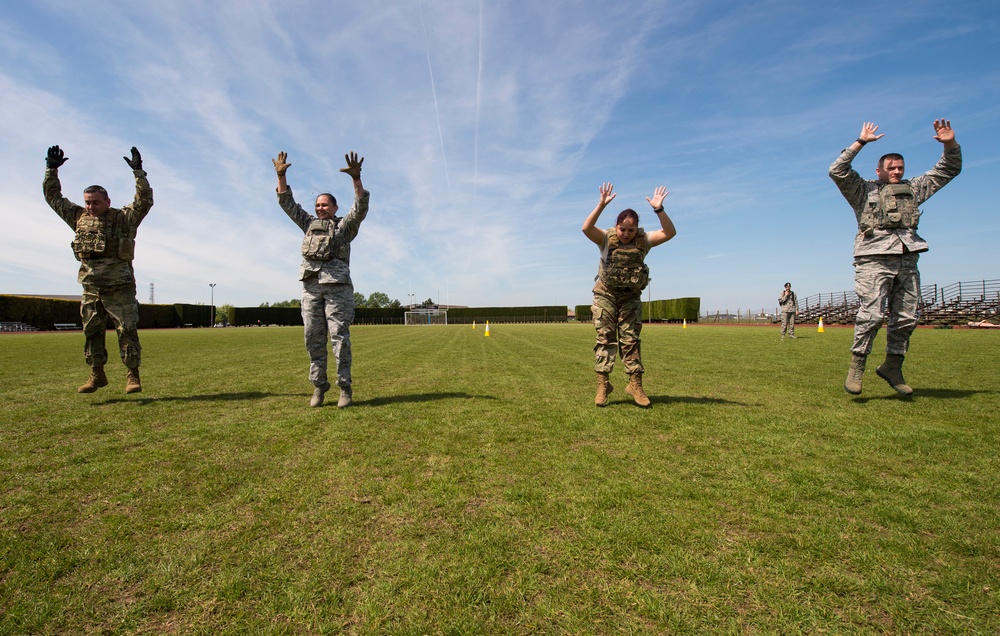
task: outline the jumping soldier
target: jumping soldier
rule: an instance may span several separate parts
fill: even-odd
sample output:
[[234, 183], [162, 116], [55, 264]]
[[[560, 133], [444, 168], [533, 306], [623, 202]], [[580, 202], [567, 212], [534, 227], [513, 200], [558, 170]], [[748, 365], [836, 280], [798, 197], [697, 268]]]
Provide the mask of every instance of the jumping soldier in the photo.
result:
[[851, 363], [844, 386], [848, 394], [861, 394], [866, 361], [879, 328], [886, 321], [886, 359], [875, 371], [900, 395], [912, 395], [912, 388], [906, 383], [901, 370], [911, 335], [918, 321], [917, 309], [920, 296], [920, 279], [917, 264], [920, 253], [928, 250], [927, 244], [916, 232], [921, 212], [918, 207], [962, 171], [961, 150], [949, 121], [940, 119], [933, 122], [936, 140], [943, 144], [943, 155], [931, 170], [910, 180], [904, 180], [904, 158], [898, 153], [883, 154], [876, 167], [877, 180], [864, 180], [851, 166], [853, 159], [866, 144], [879, 140], [885, 135], [876, 133], [879, 127], [869, 122], [864, 123], [859, 136], [830, 167], [829, 174], [854, 211], [858, 226], [854, 244], [855, 289], [860, 305], [856, 319]]
[[84, 190], [84, 206], [75, 204], [62, 196], [58, 170], [68, 159], [58, 145], [48, 149], [43, 187], [46, 202], [76, 233], [71, 246], [80, 265], [78, 281], [82, 286], [81, 316], [85, 340], [85, 360], [91, 368], [91, 375], [87, 382], [78, 388], [79, 393], [91, 393], [108, 384], [104, 368], [108, 358], [105, 342], [107, 319], [111, 318], [116, 327], [121, 358], [127, 369], [126, 393], [141, 392], [139, 372], [141, 348], [137, 331], [139, 318], [133, 262], [137, 228], [153, 206], [153, 194], [143, 169], [141, 156], [136, 147], [131, 147], [131, 159], [123, 157], [135, 175], [136, 189], [134, 201], [120, 209], [113, 208], [106, 189], [96, 184]]
[[582, 225], [582, 232], [601, 249], [601, 258], [594, 288], [593, 318], [596, 330], [595, 363], [598, 385], [595, 401], [596, 406], [604, 406], [613, 390], [609, 377], [619, 352], [629, 378], [626, 393], [632, 396], [636, 404], [645, 407], [651, 405], [642, 385], [643, 368], [640, 351], [641, 313], [641, 293], [649, 281], [649, 270], [644, 260], [650, 249], [666, 242], [676, 235], [675, 227], [663, 208], [663, 202], [668, 193], [664, 186], [657, 187], [652, 198], [646, 197], [661, 225], [661, 229], [646, 233], [639, 225], [638, 213], [631, 209], [625, 209], [618, 215], [615, 227], [604, 230], [596, 227], [596, 222], [605, 208], [615, 197], [612, 183], [604, 183], [599, 187], [600, 201]]
[[345, 156], [348, 166], [339, 170], [352, 177], [355, 197], [353, 206], [346, 217], [336, 217], [338, 207], [335, 197], [328, 193], [319, 194], [315, 202], [315, 217], [307, 213], [294, 199], [286, 180], [286, 172], [291, 164], [287, 162], [287, 153], [279, 152], [277, 159], [272, 160], [278, 179], [277, 194], [280, 207], [305, 234], [301, 249], [303, 258], [300, 270], [303, 292], [301, 310], [304, 324], [305, 342], [310, 358], [309, 378], [315, 389], [309, 405], [316, 407], [322, 406], [325, 394], [331, 387], [327, 377], [327, 341], [329, 337], [337, 370], [336, 382], [340, 389], [338, 408], [352, 405], [351, 345], [349, 328], [354, 318], [355, 306], [353, 285], [350, 274], [350, 243], [357, 236], [360, 225], [368, 213], [370, 193], [363, 188], [360, 174], [364, 160], [352, 152]]

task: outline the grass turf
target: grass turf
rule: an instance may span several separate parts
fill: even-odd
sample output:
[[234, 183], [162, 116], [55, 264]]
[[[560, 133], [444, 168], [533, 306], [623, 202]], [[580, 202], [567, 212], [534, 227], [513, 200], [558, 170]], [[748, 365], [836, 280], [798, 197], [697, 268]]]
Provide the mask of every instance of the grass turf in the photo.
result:
[[0, 336], [0, 461], [0, 633], [398, 633], [403, 634], [668, 633], [1000, 633], [1000, 548], [996, 362], [1000, 333], [918, 329], [904, 371], [916, 395], [901, 399], [873, 372], [882, 355], [873, 355], [861, 397], [843, 393], [851, 330], [800, 327], [798, 340], [780, 342], [777, 328], [650, 325], [642, 332], [646, 387], [654, 407], [640, 410], [627, 397], [619, 363], [609, 407], [594, 408], [593, 331], [588, 325], [492, 325], [489, 339], [481, 327], [353, 327], [355, 407], [312, 409], [301, 328], [143, 331], [143, 393], [126, 396], [121, 362], [108, 364], [110, 385], [89, 396], [74, 393], [86, 377], [80, 333]]

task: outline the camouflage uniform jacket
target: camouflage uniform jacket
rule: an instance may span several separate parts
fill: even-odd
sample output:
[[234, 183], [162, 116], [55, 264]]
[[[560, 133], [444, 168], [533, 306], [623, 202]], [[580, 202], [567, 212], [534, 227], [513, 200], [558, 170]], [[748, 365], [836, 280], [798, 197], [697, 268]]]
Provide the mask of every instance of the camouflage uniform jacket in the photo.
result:
[[[928, 250], [928, 245], [916, 232], [916, 228], [874, 228], [867, 232], [859, 230], [855, 239], [854, 256], [885, 255], [895, 255], [907, 252], [923, 252]], [[835, 162], [830, 166], [829, 174], [853, 209], [859, 224], [866, 205], [877, 199], [879, 190], [887, 182], [864, 179], [850, 166], [857, 152], [849, 148], [844, 150]], [[902, 182], [909, 184], [919, 206], [961, 172], [962, 166], [961, 147], [945, 150], [941, 158], [933, 168], [922, 175]]]
[[[134, 242], [138, 227], [153, 205], [153, 192], [147, 180], [147, 173], [142, 170], [135, 170], [136, 190], [134, 202], [119, 209], [110, 207], [101, 218], [101, 227], [106, 229], [109, 240], [113, 240], [115, 248], [107, 248], [112, 253], [96, 257], [82, 257], [76, 254], [80, 264], [77, 281], [84, 285], [107, 287], [136, 283], [132, 262], [134, 255]], [[46, 169], [43, 187], [46, 202], [74, 231], [78, 231], [78, 222], [87, 213], [85, 208], [63, 197], [57, 170]]]
[[790, 291], [786, 294], [783, 292], [778, 299], [782, 312], [797, 312], [797, 296], [794, 291]]
[[[369, 208], [369, 193], [366, 189], [361, 197], [356, 197], [349, 213], [344, 217], [335, 217], [336, 228], [334, 232], [332, 250], [334, 257], [328, 261], [314, 260], [304, 257], [300, 269], [300, 281], [318, 275], [318, 283], [335, 283], [352, 285], [350, 274], [350, 242], [357, 236], [361, 222], [365, 219]], [[308, 232], [310, 225], [317, 218], [307, 213], [294, 199], [291, 188], [277, 194], [279, 205], [292, 221], [301, 228], [304, 234]]]

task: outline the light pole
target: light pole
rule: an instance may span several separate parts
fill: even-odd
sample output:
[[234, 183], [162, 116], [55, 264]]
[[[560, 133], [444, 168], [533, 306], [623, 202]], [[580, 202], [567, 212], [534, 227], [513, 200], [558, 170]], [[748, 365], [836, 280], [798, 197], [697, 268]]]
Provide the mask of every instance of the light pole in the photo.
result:
[[214, 327], [215, 322], [214, 321], [214, 288], [217, 284], [211, 283], [209, 285], [211, 289], [211, 299], [210, 322], [210, 326]]
[[415, 294], [413, 293], [409, 293], [408, 295], [410, 299], [410, 308], [412, 311], [414, 300]]

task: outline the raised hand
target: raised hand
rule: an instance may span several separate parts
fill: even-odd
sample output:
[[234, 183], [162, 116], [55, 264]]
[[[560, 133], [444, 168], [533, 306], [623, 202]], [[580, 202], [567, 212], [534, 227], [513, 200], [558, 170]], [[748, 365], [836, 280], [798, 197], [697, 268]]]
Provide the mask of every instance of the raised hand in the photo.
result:
[[348, 154], [345, 154], [345, 159], [347, 163], [347, 167], [340, 169], [340, 172], [344, 172], [354, 179], [360, 179], [361, 170], [364, 159], [363, 157], [359, 160], [356, 152], [352, 151]]
[[131, 149], [131, 160], [127, 157], [123, 157], [126, 163], [134, 170], [142, 170], [142, 161], [141, 156], [137, 148], [134, 145]]
[[949, 120], [939, 119], [934, 122], [933, 124], [936, 134], [933, 138], [943, 143], [953, 142], [955, 139], [955, 134], [952, 128]]
[[46, 159], [46, 167], [50, 169], [57, 169], [69, 159], [64, 156], [64, 152], [60, 149], [58, 145], [54, 145], [48, 149]]
[[878, 129], [878, 126], [870, 122], [864, 122], [861, 132], [858, 139], [866, 143], [876, 141], [884, 136], [884, 134], [875, 135]]
[[287, 162], [287, 153], [282, 151], [278, 153], [277, 159], [271, 159], [278, 177], [283, 177], [291, 164]]
[[605, 182], [599, 187], [600, 197], [599, 205], [604, 206], [608, 205], [617, 195], [613, 191], [613, 184], [609, 182]]
[[668, 192], [664, 186], [659, 186], [654, 191], [654, 195], [652, 198], [646, 197], [647, 202], [652, 206], [654, 210], [662, 209], [664, 200], [668, 194]]

